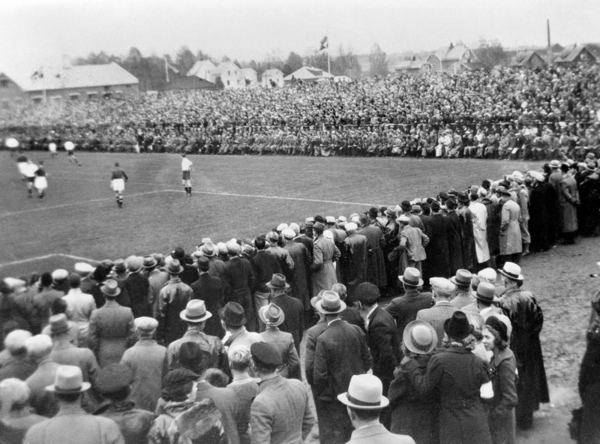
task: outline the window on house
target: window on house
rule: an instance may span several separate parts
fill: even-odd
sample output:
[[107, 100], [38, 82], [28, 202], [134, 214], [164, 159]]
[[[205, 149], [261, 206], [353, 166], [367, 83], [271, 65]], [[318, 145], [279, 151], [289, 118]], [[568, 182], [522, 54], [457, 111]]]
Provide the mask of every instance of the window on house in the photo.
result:
[[36, 97], [32, 97], [32, 100], [34, 104], [41, 104], [43, 101], [43, 97], [39, 96], [34, 96]]
[[109, 92], [105, 92], [102, 97], [105, 99], [107, 99], [111, 98], [112, 94]]
[[80, 94], [78, 93], [71, 93], [73, 94], [69, 94], [69, 99], [72, 101], [78, 101], [80, 98]]
[[95, 100], [97, 97], [97, 93], [95, 92], [88, 92], [87, 95], [88, 100]]
[[7, 88], [9, 84], [9, 81], [5, 79], [1, 79], [3, 80], [0, 80], [0, 87], [5, 88]]

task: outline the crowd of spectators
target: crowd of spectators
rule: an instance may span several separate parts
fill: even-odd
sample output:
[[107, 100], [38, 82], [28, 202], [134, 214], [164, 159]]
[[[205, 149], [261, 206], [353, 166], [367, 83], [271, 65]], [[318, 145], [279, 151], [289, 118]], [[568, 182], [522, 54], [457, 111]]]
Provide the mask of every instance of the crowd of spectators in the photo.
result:
[[49, 101], [43, 104], [16, 105], [0, 111], [0, 136], [18, 138], [25, 148], [46, 149], [49, 142], [73, 141], [81, 150], [179, 152], [218, 154], [273, 154], [306, 155], [462, 157], [544, 159], [557, 157], [582, 159], [588, 151], [597, 152], [600, 147], [600, 68], [597, 64], [532, 69], [499, 68], [491, 73], [477, 70], [452, 74], [412, 76], [406, 75], [363, 79], [345, 83], [298, 83], [275, 89], [254, 88], [216, 91], [177, 91], [151, 94], [147, 93], [132, 98], [111, 98], [94, 101]]

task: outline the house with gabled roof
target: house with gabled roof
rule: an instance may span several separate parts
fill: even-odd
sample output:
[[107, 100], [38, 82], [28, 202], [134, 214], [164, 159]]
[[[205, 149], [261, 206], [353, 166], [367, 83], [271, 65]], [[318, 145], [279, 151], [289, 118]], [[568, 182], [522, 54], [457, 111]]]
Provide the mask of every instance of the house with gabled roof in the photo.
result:
[[271, 68], [264, 71], [261, 77], [261, 86], [265, 88], [269, 88], [282, 87], [284, 86], [284, 76], [282, 71], [276, 68]]
[[334, 76], [326, 71], [318, 68], [308, 66], [304, 66], [293, 72], [284, 78], [284, 82], [303, 81], [307, 81], [314, 82], [328, 80], [333, 80]]
[[595, 55], [585, 45], [581, 46], [574, 45], [574, 46], [565, 49], [558, 54], [553, 55], [553, 62], [560, 65], [570, 65], [580, 63], [585, 63], [592, 64], [597, 63], [597, 59]]
[[434, 52], [427, 57], [426, 61], [430, 66], [432, 71], [434, 72], [457, 73], [466, 70], [472, 69], [477, 66], [478, 60], [474, 52], [463, 44], [459, 44], [455, 45], [451, 44], [446, 48], [440, 49]]
[[547, 65], [545, 57], [535, 50], [528, 50], [519, 52], [512, 58], [510, 62], [510, 66], [514, 67], [531, 68], [543, 67]]

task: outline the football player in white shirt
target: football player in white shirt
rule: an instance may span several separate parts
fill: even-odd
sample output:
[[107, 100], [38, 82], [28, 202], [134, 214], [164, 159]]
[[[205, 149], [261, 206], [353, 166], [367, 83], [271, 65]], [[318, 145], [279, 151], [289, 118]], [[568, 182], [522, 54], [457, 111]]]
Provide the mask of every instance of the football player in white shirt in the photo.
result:
[[192, 194], [191, 174], [191, 170], [193, 163], [187, 158], [185, 152], [182, 155], [181, 167], [182, 173], [182, 183], [187, 196], [191, 196]]
[[74, 155], [75, 145], [72, 141], [67, 141], [64, 143], [64, 147], [67, 153], [68, 159], [70, 163], [74, 163], [78, 165], [78, 166], [82, 166], [82, 165]]
[[26, 164], [24, 164], [22, 168], [22, 172], [25, 177], [28, 191], [28, 197], [31, 198], [32, 196], [33, 189], [36, 176], [36, 171], [38, 170], [38, 166], [29, 159]]

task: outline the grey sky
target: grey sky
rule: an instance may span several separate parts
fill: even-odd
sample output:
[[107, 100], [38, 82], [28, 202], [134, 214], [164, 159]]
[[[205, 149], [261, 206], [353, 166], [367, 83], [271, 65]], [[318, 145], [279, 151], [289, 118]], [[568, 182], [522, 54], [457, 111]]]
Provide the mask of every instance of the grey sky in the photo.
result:
[[388, 53], [409, 50], [433, 50], [459, 40], [473, 45], [481, 38], [500, 40], [504, 46], [529, 45], [545, 45], [545, 18], [551, 19], [553, 42], [564, 44], [600, 41], [600, 0], [280, 0], [0, 0], [0, 68], [13, 64], [30, 66], [61, 63], [62, 55], [74, 57], [102, 50], [124, 56], [132, 45], [138, 47], [144, 55], [173, 53], [184, 44], [195, 53], [199, 49], [217, 58], [227, 55], [240, 60], [263, 59], [270, 55], [285, 58], [292, 50], [304, 55], [317, 48], [320, 38], [327, 35], [333, 55], [341, 44], [357, 53], [367, 53], [375, 41]]

